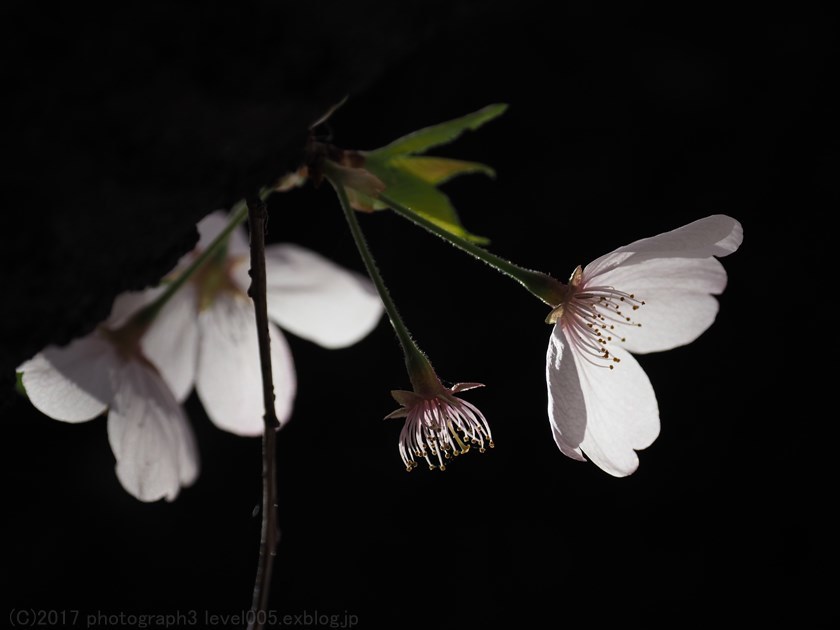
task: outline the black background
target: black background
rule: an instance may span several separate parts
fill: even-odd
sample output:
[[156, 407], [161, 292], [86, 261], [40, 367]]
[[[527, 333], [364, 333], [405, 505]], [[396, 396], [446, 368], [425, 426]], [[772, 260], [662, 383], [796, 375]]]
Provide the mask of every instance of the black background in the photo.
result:
[[[729, 616], [802, 622], [828, 620], [830, 529], [821, 513], [830, 498], [826, 462], [833, 326], [829, 296], [808, 284], [827, 270], [830, 230], [824, 221], [836, 207], [837, 148], [830, 99], [836, 25], [824, 11], [736, 13], [707, 6], [598, 8], [593, 4], [558, 5], [550, 16], [539, 3], [369, 3], [247, 3], [211, 12], [172, 2], [164, 9], [121, 6], [118, 13], [36, 14], [32, 7], [4, 9], [7, 164], [2, 180], [11, 237], [4, 248], [3, 395], [4, 529], [3, 591], [8, 608], [75, 609], [83, 615], [185, 611], [235, 613], [249, 606], [259, 535], [260, 443], [216, 430], [193, 395], [186, 404], [203, 457], [201, 478], [172, 504], [140, 504], [116, 481], [103, 418], [76, 426], [50, 420], [13, 392], [13, 368], [48, 343], [63, 343], [90, 330], [107, 312], [114, 294], [154, 282], [193, 244], [195, 221], [296, 165], [309, 122], [346, 93], [351, 97], [330, 121], [334, 143], [347, 148], [376, 148], [412, 130], [502, 101], [511, 104], [505, 116], [437, 153], [485, 162], [496, 167], [498, 179], [466, 178], [445, 185], [470, 230], [491, 237], [493, 252], [565, 279], [573, 268], [625, 243], [719, 212], [743, 222], [744, 246], [724, 261], [730, 279], [715, 326], [689, 347], [641, 358], [658, 396], [663, 430], [634, 475], [623, 480], [563, 457], [553, 443], [545, 411], [544, 356], [549, 333], [543, 305], [513, 283], [390, 213], [360, 217], [405, 320], [445, 381], [480, 381], [488, 386], [465, 396], [486, 412], [497, 448], [460, 459], [445, 472], [404, 471], [396, 448], [400, 422], [380, 420], [395, 407], [388, 391], [409, 386], [394, 336], [384, 320], [369, 338], [349, 349], [329, 351], [288, 335], [300, 379], [293, 420], [279, 435], [279, 506], [281, 533], [270, 607], [281, 614], [357, 615], [360, 627], [479, 627], [617, 619], [690, 625]], [[332, 193], [312, 186], [270, 199], [269, 240], [299, 242], [359, 271], [362, 267]]]

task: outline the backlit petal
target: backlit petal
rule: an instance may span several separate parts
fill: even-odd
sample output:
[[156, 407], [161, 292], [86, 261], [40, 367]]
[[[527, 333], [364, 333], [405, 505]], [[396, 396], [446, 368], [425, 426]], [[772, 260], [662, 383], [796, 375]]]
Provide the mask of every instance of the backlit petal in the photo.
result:
[[727, 278], [724, 268], [717, 259], [659, 258], [632, 265], [616, 267], [598, 276], [595, 282], [634, 295], [636, 299], [645, 302], [636, 311], [628, 311], [634, 323], [619, 333], [627, 339], [623, 347], [632, 352], [642, 353], [666, 350], [691, 343], [714, 322], [718, 309], [718, 301], [710, 294], [720, 294], [725, 287]]
[[89, 420], [103, 413], [112, 398], [110, 373], [120, 361], [112, 345], [95, 331], [86, 337], [74, 341], [64, 348], [51, 346], [18, 368], [23, 374], [23, 383], [31, 403], [43, 413], [55, 419], [70, 422], [80, 422]]
[[645, 299], [644, 293], [650, 290], [661, 290], [668, 289], [716, 295], [722, 293], [726, 285], [727, 275], [723, 266], [716, 258], [656, 258], [632, 265], [616, 267], [593, 278], [586, 278], [587, 285], [594, 284], [611, 286], [627, 293], [635, 293], [638, 298]]
[[198, 346], [198, 314], [194, 284], [186, 283], [170, 299], [157, 316], [141, 340], [143, 350], [148, 359], [155, 365], [177, 400], [182, 401], [188, 396], [194, 384]]
[[725, 215], [713, 215], [696, 221], [671, 231], [652, 237], [639, 240], [615, 250], [591, 262], [584, 270], [584, 277], [591, 279], [619, 265], [635, 265], [654, 258], [707, 258], [712, 256], [723, 257], [737, 250], [743, 240], [743, 229], [738, 221]]
[[[549, 347], [548, 375], [551, 419], [564, 445], [573, 451], [577, 446], [593, 463], [614, 476], [626, 476], [635, 471], [638, 465], [638, 458], [635, 451], [649, 446], [659, 434], [659, 413], [654, 392], [647, 376], [632, 355], [617, 347], [612, 355], [620, 360], [612, 370], [599, 361], [589, 361], [577, 352], [574, 344], [569, 344], [560, 325], [555, 327]], [[574, 361], [574, 370], [564, 363]], [[581, 417], [581, 401], [585, 411]], [[573, 383], [577, 376], [578, 387]]]
[[645, 304], [634, 316], [634, 321], [640, 323], [641, 327], [632, 327], [624, 333], [626, 341], [620, 345], [630, 352], [639, 353], [657, 352], [671, 349], [691, 343], [712, 325], [715, 319], [719, 306], [717, 299], [709, 295], [688, 292], [667, 290], [645, 292]]
[[336, 348], [350, 345], [365, 337], [377, 324], [384, 309], [370, 281], [361, 275], [343, 268], [316, 253], [291, 244], [269, 246], [266, 251], [268, 306], [270, 318], [287, 331], [328, 348]]
[[129, 361], [113, 376], [115, 393], [108, 419], [108, 434], [110, 444], [117, 461], [116, 468], [117, 477], [126, 490], [141, 501], [155, 501], [163, 498], [172, 501], [183, 487], [193, 482], [198, 474], [198, 457], [194, 437], [182, 409], [160, 376], [148, 366], [136, 361]]
[[[236, 434], [253, 436], [262, 434], [264, 409], [260, 363], [253, 303], [243, 296], [226, 293], [219, 296], [211, 307], [201, 312], [199, 318], [200, 334], [196, 389], [209, 417], [218, 427]], [[279, 422], [284, 423], [290, 416], [296, 385], [295, 373], [290, 350], [283, 336], [275, 326], [270, 325], [271, 354], [275, 396], [275, 409]]]
[[546, 364], [546, 374], [548, 389], [548, 413], [554, 439], [557, 445], [564, 454], [579, 461], [586, 461], [579, 447], [584, 438], [587, 424], [587, 414], [577, 366], [560, 328], [556, 325], [549, 341]]

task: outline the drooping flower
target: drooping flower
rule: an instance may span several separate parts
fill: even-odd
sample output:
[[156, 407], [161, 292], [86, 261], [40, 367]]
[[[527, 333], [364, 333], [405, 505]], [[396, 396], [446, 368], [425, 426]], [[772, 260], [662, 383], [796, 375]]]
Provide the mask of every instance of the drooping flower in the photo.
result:
[[564, 455], [585, 462], [584, 454], [600, 468], [615, 476], [625, 476], [635, 471], [639, 461], [635, 451], [648, 447], [658, 436], [660, 424], [657, 401], [649, 379], [631, 353], [647, 353], [671, 349], [692, 342], [713, 323], [719, 307], [715, 296], [724, 290], [728, 276], [716, 257], [726, 256], [739, 248], [743, 235], [740, 223], [726, 215], [713, 215], [665, 233], [621, 247], [574, 271], [561, 301], [546, 320], [555, 324], [550, 338], [547, 355], [548, 412], [555, 441]]
[[[179, 400], [185, 399], [194, 385], [208, 416], [220, 428], [241, 435], [260, 435], [263, 430], [263, 403], [259, 356], [253, 302], [248, 296], [250, 255], [244, 229], [232, 231], [225, 248], [212, 258], [169, 301], [142, 340], [144, 351], [157, 366]], [[284, 329], [327, 348], [340, 348], [357, 342], [373, 329], [381, 318], [382, 304], [368, 280], [359, 274], [344, 269], [313, 252], [292, 244], [266, 246], [267, 296], [269, 318]], [[277, 326], [270, 324], [270, 339], [276, 415], [281, 424], [290, 417], [296, 386], [295, 369], [288, 344]], [[173, 275], [208, 246], [224, 229], [228, 222], [227, 214], [219, 210], [204, 218], [198, 225], [200, 240], [192, 254], [188, 255]]]
[[72, 423], [88, 421], [108, 410], [107, 427], [109, 442], [116, 459], [116, 474], [123, 487], [140, 501], [173, 500], [181, 488], [190, 485], [197, 478], [199, 467], [197, 450], [193, 434], [182, 408], [158, 372], [139, 346], [144, 327], [127, 319], [147, 298], [138, 294], [124, 294], [116, 299], [109, 319], [88, 335], [61, 348], [50, 346], [19, 367], [26, 393], [35, 407], [52, 418]]
[[418, 466], [417, 459], [425, 459], [430, 469], [446, 470], [446, 460], [468, 452], [473, 444], [483, 453], [487, 447], [493, 448], [494, 444], [488, 423], [480, 410], [472, 404], [457, 397], [453, 394], [484, 386], [477, 383], [459, 383], [448, 389], [437, 380], [436, 386], [424, 387], [421, 394], [414, 391], [394, 390], [391, 394], [401, 406], [385, 418], [406, 418], [399, 440], [399, 451], [408, 472]]

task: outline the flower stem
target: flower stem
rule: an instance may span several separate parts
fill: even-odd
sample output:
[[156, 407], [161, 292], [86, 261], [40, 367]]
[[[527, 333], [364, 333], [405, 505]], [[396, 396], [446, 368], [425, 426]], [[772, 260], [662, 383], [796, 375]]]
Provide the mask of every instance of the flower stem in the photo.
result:
[[518, 282], [539, 299], [551, 306], [555, 306], [561, 302], [565, 293], [565, 285], [549, 275], [541, 272], [524, 268], [494, 254], [462, 237], [456, 235], [441, 227], [415, 212], [407, 208], [389, 196], [386, 191], [379, 194], [379, 200], [386, 204], [396, 213], [420, 226], [489, 265], [498, 271], [512, 278]]
[[251, 273], [252, 280], [248, 293], [254, 302], [263, 388], [264, 418], [263, 448], [262, 452], [263, 468], [262, 476], [263, 484], [261, 533], [260, 550], [252, 602], [252, 617], [248, 626], [249, 630], [261, 630], [267, 609], [273, 564], [278, 536], [276, 490], [276, 431], [280, 427], [276, 415], [270, 349], [269, 325], [267, 311], [265, 249], [265, 225], [267, 221], [267, 212], [263, 198], [255, 196], [248, 199], [246, 206], [250, 229]]
[[371, 279], [383, 303], [386, 312], [403, 350], [407, 369], [415, 391], [421, 392], [440, 383], [428, 359], [415, 343], [402, 319], [378, 269], [374, 258], [369, 248], [354, 211], [350, 204], [343, 186], [327, 176], [336, 192], [355, 243]]

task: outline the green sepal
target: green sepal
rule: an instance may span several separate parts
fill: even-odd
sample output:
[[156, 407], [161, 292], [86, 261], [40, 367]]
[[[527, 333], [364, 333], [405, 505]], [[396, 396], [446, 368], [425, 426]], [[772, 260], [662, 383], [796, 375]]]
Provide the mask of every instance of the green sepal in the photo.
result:
[[16, 380], [15, 389], [17, 393], [24, 397], [28, 397], [23, 381], [23, 372], [16, 372]]

